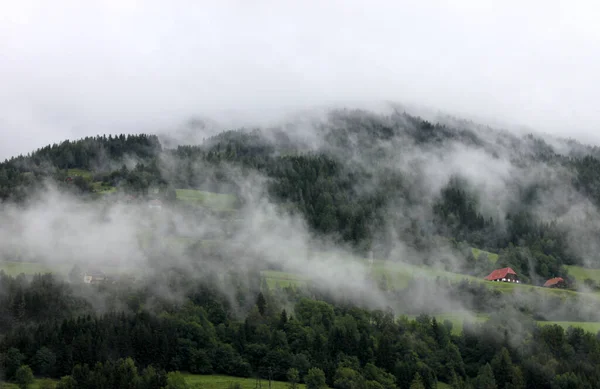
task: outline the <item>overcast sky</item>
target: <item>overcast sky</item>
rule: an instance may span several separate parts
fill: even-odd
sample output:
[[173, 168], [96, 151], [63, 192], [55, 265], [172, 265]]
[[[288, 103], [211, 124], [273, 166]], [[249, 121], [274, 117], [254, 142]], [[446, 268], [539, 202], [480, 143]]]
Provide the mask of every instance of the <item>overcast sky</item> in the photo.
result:
[[536, 129], [568, 136], [600, 139], [600, 26], [597, 22], [600, 8], [597, 1], [510, 0], [396, 1], [362, 0], [240, 0], [188, 1], [116, 0], [92, 1], [2, 0], [0, 6], [0, 159], [56, 141], [98, 133], [135, 132], [179, 125], [192, 115], [211, 116], [233, 109], [257, 116], [334, 102], [391, 100], [422, 104], [452, 112], [478, 115], [531, 126]]

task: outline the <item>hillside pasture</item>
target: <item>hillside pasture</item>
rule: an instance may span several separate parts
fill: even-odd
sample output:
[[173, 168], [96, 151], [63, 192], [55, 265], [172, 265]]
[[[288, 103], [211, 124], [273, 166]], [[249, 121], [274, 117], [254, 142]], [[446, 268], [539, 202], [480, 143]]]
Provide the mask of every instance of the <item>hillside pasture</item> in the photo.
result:
[[480, 279], [472, 276], [456, 273], [449, 272], [444, 270], [425, 266], [419, 266], [396, 262], [385, 261], [381, 260], [376, 260], [373, 264], [372, 271], [376, 280], [385, 274], [392, 287], [397, 288], [405, 288], [412, 279], [417, 277], [419, 278], [434, 279], [438, 277], [442, 278], [446, 278], [454, 282], [457, 282], [466, 279], [470, 281], [481, 281]]
[[106, 194], [115, 193], [117, 190], [117, 188], [106, 183], [97, 181], [96, 182], [92, 182], [91, 186], [94, 192], [97, 193], [102, 194]]
[[29, 275], [49, 273], [64, 275], [68, 274], [71, 267], [67, 265], [55, 264], [47, 264], [36, 262], [5, 261], [0, 261], [0, 270], [4, 271], [7, 275], [14, 276], [21, 274]]
[[487, 255], [488, 260], [492, 263], [496, 263], [498, 259], [499, 255], [495, 253], [488, 252], [477, 248], [471, 248], [473, 255], [476, 259], [479, 259], [480, 255], [483, 254]]
[[[212, 389], [218, 389], [227, 388], [232, 384], [239, 384], [244, 389], [252, 389], [256, 388], [257, 381], [256, 378], [244, 378], [221, 375], [205, 375], [183, 374], [187, 384], [193, 388]], [[288, 389], [288, 382], [272, 381], [271, 389]], [[269, 387], [269, 380], [262, 378], [261, 383], [262, 387], [267, 388]], [[299, 384], [298, 389], [305, 389], [305, 384]]]
[[[28, 386], [28, 389], [39, 389], [44, 382], [44, 381], [48, 381], [55, 385], [58, 381], [57, 380], [43, 379], [35, 379], [32, 385]], [[0, 379], [0, 389], [19, 389], [18, 385], [14, 383], [8, 383], [2, 382]]]
[[549, 325], [558, 325], [562, 327], [566, 330], [570, 327], [578, 328], [582, 328], [584, 331], [589, 332], [596, 334], [600, 331], [600, 322], [581, 322], [559, 321], [537, 321], [538, 325], [544, 326]]
[[303, 286], [307, 284], [307, 279], [299, 275], [284, 272], [267, 270], [268, 271], [262, 271], [261, 275], [265, 280], [269, 289], [274, 289], [278, 286], [282, 288], [289, 287], [294, 287]]
[[216, 193], [192, 189], [176, 189], [176, 196], [177, 200], [188, 203], [206, 207], [217, 210], [230, 210], [235, 209], [237, 199], [235, 195], [231, 194], [226, 194]]
[[[489, 315], [485, 314], [476, 314], [445, 313], [441, 314], [434, 314], [430, 315], [431, 318], [435, 317], [438, 323], [440, 324], [447, 320], [452, 323], [452, 334], [459, 335], [462, 333], [464, 322], [469, 321], [477, 323], [483, 323], [489, 319]], [[587, 322], [565, 321], [535, 321], [539, 326], [556, 325], [563, 327], [566, 331], [569, 327], [580, 328], [587, 332], [595, 334], [600, 331], [600, 322]], [[410, 320], [415, 320], [418, 315], [402, 315]]]
[[[227, 388], [232, 384], [239, 384], [242, 389], [255, 389], [257, 384], [256, 378], [244, 378], [221, 375], [205, 375], [183, 374], [185, 380], [191, 389], [220, 389]], [[279, 381], [271, 381], [271, 389], [288, 389], [288, 383]], [[0, 388], [13, 389], [18, 389], [17, 385], [13, 383], [2, 383], [0, 380]], [[34, 383], [28, 388], [33, 389], [38, 389], [44, 380], [40, 379], [36, 379]], [[438, 381], [437, 388], [440, 389], [445, 389], [450, 388], [450, 385]], [[269, 382], [265, 379], [261, 379], [261, 386], [265, 388], [269, 388]], [[305, 389], [305, 384], [298, 384], [297, 389]], [[56, 379], [51, 381], [56, 384]]]
[[[27, 276], [31, 276], [37, 274], [53, 274], [59, 277], [67, 277], [73, 266], [73, 264], [61, 263], [48, 264], [36, 262], [0, 261], [0, 271], [4, 271], [6, 274], [14, 277], [23, 274]], [[131, 273], [140, 273], [141, 270], [127, 269], [112, 265], [101, 264], [96, 267], [103, 271], [109, 276], [126, 274]], [[86, 270], [86, 266], [81, 263], [80, 268], [84, 271]]]
[[571, 276], [575, 278], [578, 283], [583, 283], [586, 279], [590, 279], [596, 283], [600, 284], [600, 269], [587, 268], [580, 266], [576, 266], [564, 266], [567, 268], [568, 272]]
[[79, 176], [84, 178], [89, 183], [91, 188], [93, 192], [101, 195], [108, 194], [116, 192], [117, 188], [107, 183], [100, 181], [93, 181], [93, 177], [94, 173], [88, 170], [76, 168], [68, 169], [67, 172], [68, 176], [73, 177]]
[[[483, 277], [477, 277], [464, 274], [450, 272], [444, 270], [426, 266], [420, 266], [396, 262], [381, 260], [374, 260], [371, 270], [376, 282], [382, 277], [386, 277], [389, 287], [400, 289], [407, 287], [410, 281], [415, 278], [429, 279], [433, 280], [438, 277], [447, 279], [451, 282], [459, 282], [465, 280], [472, 282], [482, 283], [487, 287], [503, 293], [514, 293], [518, 291], [527, 292], [535, 291], [546, 294], [559, 296], [565, 299], [571, 297], [579, 297], [600, 298], [600, 294], [592, 293], [582, 293], [570, 290], [550, 288], [527, 284], [503, 282], [492, 282], [484, 280]], [[304, 284], [306, 280], [302, 277], [293, 273], [277, 272], [263, 272], [263, 276], [267, 278], [267, 283], [271, 289], [278, 282], [283, 287], [289, 285]], [[366, 271], [369, 266], [366, 259], [358, 258], [348, 258], [348, 261], [356, 261], [366, 266]], [[321, 257], [321, 253], [315, 255], [315, 257]], [[324, 253], [322, 255], [325, 256], [328, 254]]]
[[[469, 321], [477, 323], [481, 323], [486, 321], [489, 319], [489, 315], [483, 314], [476, 314], [476, 315], [465, 313], [464, 314], [458, 313], [446, 313], [442, 314], [434, 314], [430, 315], [431, 318], [435, 318], [438, 324], [442, 324], [446, 320], [452, 323], [452, 335], [459, 335], [462, 333], [463, 327], [465, 321]], [[417, 315], [402, 315], [402, 317], [405, 317], [409, 320], [415, 320], [417, 317]]]
[[83, 169], [75, 168], [71, 169], [68, 169], [67, 172], [68, 176], [72, 177], [79, 176], [80, 176], [89, 181], [93, 180], [92, 179], [93, 174], [91, 171]]

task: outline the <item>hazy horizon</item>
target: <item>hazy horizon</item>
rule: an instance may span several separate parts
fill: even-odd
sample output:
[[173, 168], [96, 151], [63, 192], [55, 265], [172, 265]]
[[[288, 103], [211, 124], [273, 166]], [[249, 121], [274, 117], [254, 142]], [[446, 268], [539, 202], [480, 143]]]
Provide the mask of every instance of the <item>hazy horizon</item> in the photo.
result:
[[4, 92], [0, 98], [0, 160], [50, 143], [97, 134], [165, 131], [182, 125], [192, 117], [206, 117], [229, 123], [265, 123], [295, 111], [330, 105], [378, 104], [384, 101], [420, 105], [494, 126], [499, 123], [596, 143], [599, 139], [600, 115], [595, 107], [600, 91], [593, 87], [600, 82], [595, 66], [600, 58], [600, 29], [592, 22], [599, 6], [591, 2], [492, 2], [457, 1], [449, 5], [440, 1], [410, 2], [375, 1], [367, 4], [355, 1], [303, 2], [243, 1], [203, 2], [110, 1], [83, 4], [65, 0], [49, 3], [31, 0], [4, 4], [0, 16], [0, 47], [6, 60], [0, 62], [0, 79]]

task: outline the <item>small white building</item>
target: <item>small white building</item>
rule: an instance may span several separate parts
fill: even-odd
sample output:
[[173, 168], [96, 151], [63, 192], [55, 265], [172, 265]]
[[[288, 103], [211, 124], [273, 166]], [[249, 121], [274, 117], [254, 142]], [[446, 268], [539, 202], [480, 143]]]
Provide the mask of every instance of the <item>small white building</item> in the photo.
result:
[[148, 205], [149, 208], [154, 209], [158, 209], [158, 210], [162, 209], [162, 202], [159, 200], [151, 200]]
[[84, 283], [92, 284], [106, 281], [107, 278], [104, 272], [94, 270], [92, 271], [88, 271], [84, 273], [84, 280], [83, 278]]

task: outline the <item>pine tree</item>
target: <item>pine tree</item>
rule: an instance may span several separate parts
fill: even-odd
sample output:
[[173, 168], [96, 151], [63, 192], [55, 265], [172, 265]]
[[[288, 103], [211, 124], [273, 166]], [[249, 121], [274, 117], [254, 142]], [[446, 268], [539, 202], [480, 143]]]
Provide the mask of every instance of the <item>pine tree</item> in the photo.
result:
[[425, 388], [421, 375], [417, 372], [414, 377], [410, 385], [410, 389], [425, 389]]
[[262, 292], [258, 292], [260, 293], [258, 294], [256, 304], [261, 315], [263, 317], [266, 311], [266, 301], [264, 296]]
[[489, 363], [480, 368], [478, 376], [474, 379], [474, 385], [475, 389], [497, 389], [497, 386], [492, 369]]
[[288, 320], [287, 313], [285, 309], [283, 309], [281, 313], [279, 322], [278, 327], [278, 329], [283, 330], [285, 329], [285, 325], [287, 324]]

